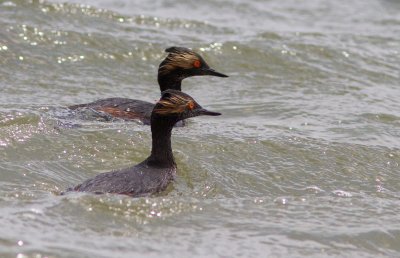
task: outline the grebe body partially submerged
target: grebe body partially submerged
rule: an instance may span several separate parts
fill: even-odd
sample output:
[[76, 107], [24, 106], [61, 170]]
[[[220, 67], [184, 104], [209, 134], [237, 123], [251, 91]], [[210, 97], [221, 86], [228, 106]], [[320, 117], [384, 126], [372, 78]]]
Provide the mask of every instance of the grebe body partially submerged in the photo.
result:
[[162, 93], [162, 97], [156, 104], [151, 114], [152, 149], [149, 157], [137, 165], [124, 169], [100, 174], [93, 178], [89, 179], [67, 191], [75, 191], [99, 193], [108, 193], [123, 194], [133, 196], [142, 196], [163, 191], [175, 177], [176, 173], [176, 164], [173, 156], [171, 144], [171, 135], [172, 129], [176, 123], [184, 119], [202, 115], [217, 116], [222, 114], [216, 112], [212, 112], [202, 108], [193, 98], [186, 94], [176, 90], [167, 90]]
[[[171, 47], [165, 50], [169, 54], [161, 63], [158, 70], [158, 81], [161, 92], [170, 89], [181, 91], [181, 84], [183, 79], [194, 76], [202, 76], [207, 75], [221, 77], [228, 77], [228, 76], [218, 72], [209, 67], [209, 66], [199, 54], [187, 48], [179, 47]], [[154, 104], [144, 101], [134, 99], [122, 98], [107, 98], [85, 104], [81, 104], [70, 106], [69, 108], [74, 110], [80, 108], [90, 108], [100, 112], [104, 112], [114, 117], [129, 120], [139, 120], [146, 124], [150, 124], [150, 120], [152, 109], [154, 108]]]

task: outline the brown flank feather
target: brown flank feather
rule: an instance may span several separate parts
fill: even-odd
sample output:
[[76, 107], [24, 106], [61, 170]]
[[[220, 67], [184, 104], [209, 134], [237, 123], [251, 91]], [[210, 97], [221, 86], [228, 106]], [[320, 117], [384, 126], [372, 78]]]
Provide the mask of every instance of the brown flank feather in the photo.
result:
[[131, 111], [125, 111], [117, 108], [109, 107], [99, 107], [101, 108], [96, 108], [97, 111], [101, 111], [112, 115], [114, 117], [122, 118], [127, 119], [125, 118], [132, 119], [137, 119], [141, 118], [141, 115], [133, 112]]

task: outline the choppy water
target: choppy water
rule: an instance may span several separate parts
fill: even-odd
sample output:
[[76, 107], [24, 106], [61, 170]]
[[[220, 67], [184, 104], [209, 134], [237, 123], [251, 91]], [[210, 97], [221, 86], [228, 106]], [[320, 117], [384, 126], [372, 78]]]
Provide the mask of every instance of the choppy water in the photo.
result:
[[[243, 1], [174, 1], [82, 0], [46, 2], [42, 1], [0, 1], [0, 257], [284, 257], [400, 257], [400, 183], [399, 174], [400, 152], [400, 2], [395, 0], [321, 1]], [[230, 75], [227, 79], [205, 77], [186, 79], [182, 88], [206, 108], [224, 113], [222, 117], [193, 119], [187, 127], [174, 129], [173, 146], [179, 168], [178, 179], [168, 191], [156, 197], [133, 199], [125, 196], [77, 194], [57, 196], [60, 191], [98, 173], [131, 165], [144, 159], [149, 153], [150, 137], [149, 128], [133, 122], [106, 122], [82, 119], [69, 113], [64, 106], [109, 97], [129, 97], [152, 101], [160, 97], [155, 74], [165, 48], [174, 45], [190, 47], [200, 52], [215, 69]], [[78, 125], [69, 128], [62, 125]]]

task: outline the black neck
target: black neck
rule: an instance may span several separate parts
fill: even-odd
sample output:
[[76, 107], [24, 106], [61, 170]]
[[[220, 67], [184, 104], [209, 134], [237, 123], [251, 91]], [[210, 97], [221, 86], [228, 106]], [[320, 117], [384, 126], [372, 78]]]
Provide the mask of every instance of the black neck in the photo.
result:
[[170, 89], [172, 89], [181, 91], [181, 86], [182, 78], [179, 74], [173, 73], [169, 73], [161, 75], [159, 73], [158, 77], [158, 81], [160, 88], [161, 92]]
[[153, 116], [151, 120], [152, 142], [152, 148], [151, 155], [148, 157], [147, 162], [148, 165], [158, 167], [172, 167], [176, 166], [173, 155], [172, 151], [171, 142], [171, 134], [173, 126], [173, 123], [164, 118], [165, 119], [153, 119]]

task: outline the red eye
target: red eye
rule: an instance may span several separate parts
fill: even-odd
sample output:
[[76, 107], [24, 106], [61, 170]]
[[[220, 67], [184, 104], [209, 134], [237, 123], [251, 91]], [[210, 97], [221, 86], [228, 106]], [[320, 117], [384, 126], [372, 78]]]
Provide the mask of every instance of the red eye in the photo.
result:
[[201, 62], [199, 60], [195, 60], [193, 64], [194, 67], [196, 68], [200, 68], [201, 66]]
[[187, 106], [189, 110], [193, 110], [195, 106], [194, 102], [189, 102], [187, 105]]

